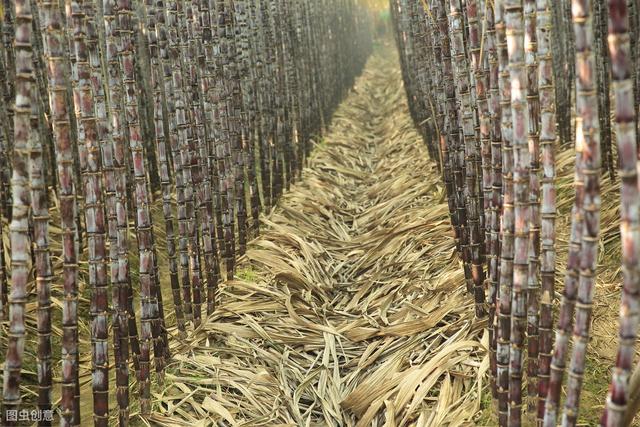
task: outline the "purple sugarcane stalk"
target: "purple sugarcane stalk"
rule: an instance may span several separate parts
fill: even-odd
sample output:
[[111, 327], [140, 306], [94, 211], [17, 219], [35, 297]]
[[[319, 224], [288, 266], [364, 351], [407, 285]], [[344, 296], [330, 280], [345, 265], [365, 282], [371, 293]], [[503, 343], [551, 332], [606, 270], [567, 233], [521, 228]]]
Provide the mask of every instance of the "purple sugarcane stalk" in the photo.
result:
[[609, 32], [608, 42], [611, 65], [615, 121], [614, 127], [619, 156], [619, 175], [621, 182], [621, 226], [623, 287], [621, 303], [618, 352], [607, 399], [606, 407], [601, 424], [608, 427], [625, 426], [625, 415], [630, 397], [630, 381], [638, 329], [640, 297], [640, 265], [638, 245], [640, 241], [640, 194], [638, 188], [638, 174], [636, 166], [637, 140], [635, 122], [635, 105], [633, 99], [633, 67], [630, 49], [629, 13], [627, 2], [623, 0], [608, 0]]
[[551, 44], [551, 16], [549, 0], [537, 0], [536, 26], [538, 49], [538, 82], [540, 105], [540, 141], [543, 174], [541, 179], [542, 191], [541, 222], [541, 266], [540, 270], [542, 291], [540, 302], [538, 369], [538, 392], [537, 415], [538, 423], [542, 422], [544, 415], [544, 404], [549, 386], [549, 380], [553, 343], [553, 303], [555, 299], [555, 243], [556, 197], [555, 180], [556, 172], [555, 167], [556, 117]]

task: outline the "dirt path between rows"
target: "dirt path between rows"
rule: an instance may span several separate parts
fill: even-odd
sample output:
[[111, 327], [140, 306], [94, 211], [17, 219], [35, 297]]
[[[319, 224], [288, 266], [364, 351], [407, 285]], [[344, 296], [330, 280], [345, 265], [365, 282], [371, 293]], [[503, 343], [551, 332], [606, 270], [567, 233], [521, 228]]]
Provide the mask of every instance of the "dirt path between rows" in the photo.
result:
[[187, 342], [173, 349], [174, 357], [163, 386], [156, 386], [152, 423], [162, 425], [404, 426], [471, 425], [480, 408], [480, 394], [488, 365], [482, 323], [474, 320], [472, 298], [467, 294], [448, 219], [446, 200], [435, 163], [427, 160], [427, 152], [410, 120], [397, 59], [391, 49], [381, 49], [372, 57], [352, 92], [338, 109], [324, 140], [318, 145], [300, 181], [282, 199], [272, 213], [264, 218], [264, 231], [240, 261], [237, 279], [221, 284], [219, 311], [190, 336]]

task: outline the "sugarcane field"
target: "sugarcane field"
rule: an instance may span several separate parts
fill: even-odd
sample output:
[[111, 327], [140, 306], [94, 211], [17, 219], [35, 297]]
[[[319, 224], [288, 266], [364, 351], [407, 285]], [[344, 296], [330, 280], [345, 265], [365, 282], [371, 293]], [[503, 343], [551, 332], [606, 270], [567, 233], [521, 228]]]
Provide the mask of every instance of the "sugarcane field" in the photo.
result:
[[320, 427], [569, 426], [640, 427], [640, 146], [640, 0], [0, 0], [0, 426]]

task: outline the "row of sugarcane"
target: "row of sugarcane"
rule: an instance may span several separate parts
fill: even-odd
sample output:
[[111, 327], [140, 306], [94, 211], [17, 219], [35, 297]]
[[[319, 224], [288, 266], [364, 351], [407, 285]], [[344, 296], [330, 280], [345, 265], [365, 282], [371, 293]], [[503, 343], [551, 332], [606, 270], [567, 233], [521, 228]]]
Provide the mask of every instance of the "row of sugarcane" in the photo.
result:
[[[156, 194], [161, 199], [173, 307], [180, 336], [201, 323], [204, 304], [208, 316], [215, 311], [217, 287], [224, 273], [231, 280], [237, 257], [245, 253], [247, 241], [259, 233], [259, 214], [269, 210], [300, 173], [312, 147], [339, 102], [352, 85], [371, 51], [369, 12], [350, 0], [1, 0], [0, 90], [4, 103], [0, 107], [0, 219], [9, 221], [9, 251], [0, 243], [0, 325], [7, 339], [3, 377], [2, 426], [16, 423], [8, 414], [20, 409], [26, 338], [25, 308], [34, 293], [37, 299], [36, 402], [39, 411], [58, 410], [61, 425], [85, 425], [90, 418], [80, 414], [79, 352], [79, 274], [88, 274], [93, 406], [93, 423], [106, 426], [109, 420], [110, 337], [112, 342], [118, 423], [128, 425], [130, 368], [135, 370], [142, 415], [150, 413], [152, 363], [159, 383], [171, 354], [160, 281], [159, 250], [151, 214]], [[62, 284], [61, 355], [52, 355], [52, 285]], [[60, 406], [52, 409], [53, 366], [61, 361]], [[52, 252], [49, 228], [54, 225], [62, 229], [62, 253]], [[63, 272], [53, 272], [54, 257], [63, 259]], [[134, 307], [134, 294], [140, 298], [139, 324]], [[58, 208], [60, 222], [54, 224], [49, 211]], [[135, 226], [136, 242], [129, 242], [129, 230]], [[40, 425], [51, 424], [43, 416]], [[85, 259], [89, 270], [80, 269]]]
[[[468, 291], [473, 295], [477, 318], [488, 318], [489, 351], [492, 395], [497, 402], [499, 425], [520, 426], [523, 421], [523, 405], [541, 426], [555, 426], [559, 418], [564, 426], [577, 425], [592, 311], [600, 228], [600, 183], [603, 158], [612, 166], [613, 156], [605, 140], [615, 138], [618, 154], [618, 173], [621, 183], [620, 225], [623, 281], [618, 350], [605, 410], [600, 423], [607, 426], [628, 425], [634, 415], [627, 405], [630, 399], [629, 387], [640, 312], [640, 200], [636, 162], [638, 157], [636, 114], [638, 88], [633, 36], [638, 14], [635, 2], [571, 0], [572, 35], [553, 25], [564, 13], [564, 2], [540, 0], [390, 0], [411, 116], [422, 134], [431, 155], [440, 163], [457, 250], [461, 254]], [[561, 133], [572, 112], [565, 107], [575, 90], [575, 197], [572, 209], [568, 258], [558, 319], [554, 326], [556, 231], [555, 151]], [[569, 69], [553, 66], [558, 52], [574, 52]], [[609, 75], [611, 80], [613, 131], [609, 130]], [[565, 378], [566, 397], [561, 408], [561, 392]]]

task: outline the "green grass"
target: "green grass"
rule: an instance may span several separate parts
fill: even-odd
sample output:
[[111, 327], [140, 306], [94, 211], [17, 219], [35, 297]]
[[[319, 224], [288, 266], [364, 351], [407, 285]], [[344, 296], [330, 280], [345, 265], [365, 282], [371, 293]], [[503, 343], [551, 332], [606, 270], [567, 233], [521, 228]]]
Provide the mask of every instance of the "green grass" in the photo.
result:
[[242, 280], [250, 282], [254, 282], [258, 280], [259, 277], [256, 271], [251, 268], [251, 266], [246, 266], [248, 267], [239, 268], [236, 272], [236, 277]]
[[477, 419], [475, 419], [476, 426], [491, 426], [496, 425], [497, 421], [496, 413], [491, 395], [491, 392], [488, 387], [485, 387], [482, 393], [481, 398], [481, 407], [479, 415]]

